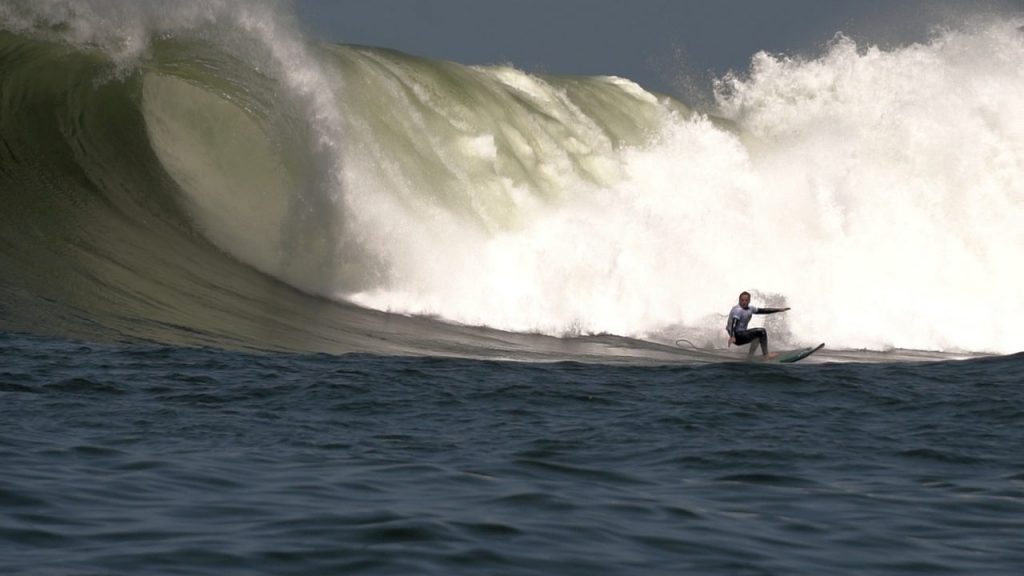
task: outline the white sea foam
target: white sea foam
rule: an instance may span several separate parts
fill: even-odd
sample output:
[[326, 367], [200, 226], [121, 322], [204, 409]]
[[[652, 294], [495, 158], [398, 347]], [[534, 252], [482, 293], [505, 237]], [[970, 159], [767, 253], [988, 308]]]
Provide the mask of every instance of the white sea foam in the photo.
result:
[[677, 333], [717, 334], [724, 344], [721, 316], [744, 288], [782, 297], [793, 309], [786, 317], [792, 340], [826, 341], [835, 347], [950, 349], [1009, 352], [1024, 349], [1024, 338], [1005, 311], [1023, 295], [1024, 275], [1020, 263], [1024, 238], [1024, 40], [1017, 23], [1002, 21], [941, 33], [930, 42], [885, 51], [840, 37], [818, 59], [798, 60], [758, 53], [747, 76], [722, 78], [718, 86], [719, 113], [736, 123], [732, 132], [701, 118], [675, 118], [650, 146], [592, 150], [603, 161], [617, 164], [617, 180], [601, 184], [580, 177], [580, 170], [545, 171], [566, 194], [534, 211], [521, 226], [485, 236], [452, 218], [434, 230], [423, 217], [407, 229], [411, 235], [393, 262], [398, 270], [389, 286], [355, 295], [359, 303], [395, 311], [436, 314], [455, 321], [519, 330], [561, 333], [572, 331], [649, 335], [671, 325]]

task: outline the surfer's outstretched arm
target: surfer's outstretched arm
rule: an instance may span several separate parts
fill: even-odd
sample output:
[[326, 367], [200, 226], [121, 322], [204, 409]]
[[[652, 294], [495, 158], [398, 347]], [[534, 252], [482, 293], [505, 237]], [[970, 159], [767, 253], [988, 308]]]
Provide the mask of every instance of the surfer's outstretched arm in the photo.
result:
[[784, 312], [790, 310], [790, 307], [783, 308], [758, 308], [753, 314], [771, 314], [780, 312]]

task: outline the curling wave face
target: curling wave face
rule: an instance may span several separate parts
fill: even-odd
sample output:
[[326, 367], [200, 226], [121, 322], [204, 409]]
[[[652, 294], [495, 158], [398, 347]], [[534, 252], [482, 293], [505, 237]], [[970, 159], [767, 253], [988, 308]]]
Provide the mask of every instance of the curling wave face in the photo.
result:
[[0, 33], [0, 191], [5, 207], [0, 217], [0, 308], [5, 326], [91, 337], [140, 338], [182, 343], [303, 350], [473, 354], [473, 343], [493, 338], [495, 349], [549, 352], [565, 344], [531, 334], [693, 335], [693, 340], [721, 341], [720, 316], [740, 290], [754, 288], [763, 301], [784, 302], [795, 310], [772, 332], [795, 343], [826, 339], [834, 347], [1013, 352], [1024, 344], [1000, 316], [1007, 289], [1024, 281], [1016, 261], [1024, 242], [1024, 120], [1016, 103], [1024, 92], [1024, 40], [1012, 22], [978, 24], [937, 36], [931, 43], [883, 51], [839, 37], [817, 60], [796, 60], [758, 54], [748, 75], [722, 78], [717, 85], [717, 109], [705, 116], [623, 79], [536, 76], [507, 67], [469, 67], [370, 48], [310, 44], [276, 3], [184, 2], [169, 11], [149, 2], [129, 3], [120, 18], [109, 17], [117, 2], [1, 6], [6, 32]]

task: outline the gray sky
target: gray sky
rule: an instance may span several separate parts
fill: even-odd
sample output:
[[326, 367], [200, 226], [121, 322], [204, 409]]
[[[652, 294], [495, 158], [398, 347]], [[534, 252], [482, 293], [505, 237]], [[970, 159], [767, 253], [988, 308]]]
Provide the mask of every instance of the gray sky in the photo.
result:
[[1024, 11], [1024, 0], [487, 0], [295, 0], [300, 18], [311, 33], [327, 41], [387, 47], [422, 56], [475, 64], [510, 63], [526, 71], [581, 75], [611, 74], [630, 78], [649, 89], [690, 97], [707, 87], [709, 78], [731, 69], [745, 70], [752, 55], [760, 50], [798, 55], [815, 55], [839, 30], [860, 41], [886, 45], [922, 40], [934, 26], [955, 23], [965, 14], [1019, 14]]

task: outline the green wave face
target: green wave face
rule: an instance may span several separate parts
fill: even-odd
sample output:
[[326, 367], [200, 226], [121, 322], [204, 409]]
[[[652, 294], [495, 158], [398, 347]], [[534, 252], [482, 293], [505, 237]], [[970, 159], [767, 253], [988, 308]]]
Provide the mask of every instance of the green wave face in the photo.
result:
[[[33, 34], [0, 33], [0, 74], [2, 95], [0, 189], [5, 207], [0, 217], [3, 323], [7, 329], [37, 330], [91, 338], [140, 338], [161, 341], [308, 350], [387, 350], [374, 329], [382, 315], [338, 302], [347, 294], [379, 288], [401, 276], [403, 243], [429, 244], [445, 225], [482, 238], [514, 229], [540, 207], [574, 191], [564, 188], [566, 174], [588, 186], [618, 179], [615, 150], [626, 143], [642, 142], [665, 116], [677, 112], [631, 84], [609, 78], [536, 78], [509, 68], [471, 68], [367, 48], [338, 46], [303, 47], [302, 56], [315, 62], [316, 81], [287, 77], [281, 63], [259, 67], [199, 38], [161, 38], [152, 42], [145, 56], [126, 67], [103, 51]], [[417, 350], [416, 336], [398, 347]]]

